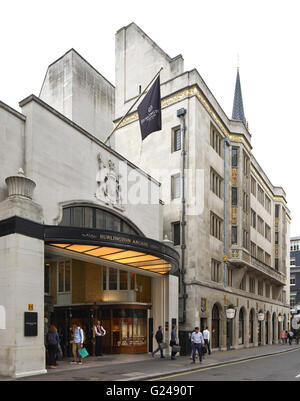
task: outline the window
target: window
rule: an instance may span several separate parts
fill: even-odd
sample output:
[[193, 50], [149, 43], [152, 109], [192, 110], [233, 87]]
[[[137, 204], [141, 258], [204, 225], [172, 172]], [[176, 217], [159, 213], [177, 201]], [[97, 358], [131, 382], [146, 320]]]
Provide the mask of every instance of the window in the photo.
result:
[[216, 238], [220, 240], [222, 240], [222, 220], [217, 216], [213, 213], [211, 211], [210, 222], [210, 234]]
[[69, 261], [60, 261], [58, 265], [58, 284], [57, 288], [59, 293], [64, 293], [71, 292], [71, 262]]
[[215, 193], [219, 198], [222, 198], [222, 179], [211, 167], [210, 174], [210, 187], [211, 191]]
[[232, 151], [232, 167], [237, 167], [238, 165], [238, 148], [234, 148], [233, 146]]
[[251, 209], [251, 226], [254, 228], [256, 228], [256, 213], [255, 211]]
[[265, 207], [268, 212], [271, 213], [271, 200], [266, 194], [265, 196]]
[[117, 290], [117, 286], [118, 270], [113, 268], [109, 268], [109, 290]]
[[237, 226], [232, 226], [231, 235], [231, 243], [233, 244], [237, 244]]
[[259, 261], [264, 262], [264, 252], [262, 248], [258, 247], [257, 248], [257, 259], [258, 257]]
[[257, 197], [259, 202], [264, 206], [264, 192], [260, 185], [258, 183], [257, 188]]
[[265, 253], [265, 265], [266, 263], [269, 267], [271, 264], [271, 255], [266, 252]]
[[222, 137], [218, 132], [215, 127], [211, 126], [210, 139], [210, 144], [219, 155], [220, 156], [222, 156]]
[[237, 198], [238, 194], [237, 189], [236, 187], [232, 187], [232, 204], [233, 206], [237, 206]]
[[181, 148], [181, 131], [180, 127], [178, 127], [172, 130], [172, 152], [175, 152], [180, 150]]
[[278, 245], [279, 243], [279, 233], [277, 232], [275, 232], [275, 244]]
[[46, 294], [50, 294], [50, 283], [51, 271], [50, 267], [51, 267], [50, 263], [45, 263], [44, 274], [44, 293]]
[[279, 259], [277, 258], [275, 258], [275, 270], [279, 271]]
[[264, 236], [264, 223], [263, 219], [259, 216], [256, 217], [258, 217], [257, 222], [257, 229], [259, 233], [263, 236]]
[[120, 276], [120, 290], [128, 290], [128, 272], [126, 271], [120, 270], [119, 274]]
[[231, 287], [233, 286], [233, 269], [229, 268], [227, 268], [227, 285]]
[[243, 211], [247, 213], [249, 209], [249, 197], [246, 192], [243, 192]]
[[259, 279], [258, 284], [258, 295], [263, 296], [263, 281], [260, 281]]
[[180, 197], [180, 174], [176, 174], [176, 175], [171, 176], [171, 195], [172, 199], [175, 199]]
[[211, 261], [211, 280], [215, 282], [219, 282], [220, 280], [220, 269], [221, 263], [213, 259]]
[[275, 205], [275, 218], [279, 218], [279, 205]]
[[172, 224], [173, 226], [173, 238], [174, 246], [180, 245], [180, 222], [177, 222]]
[[249, 292], [254, 293], [255, 293], [255, 279], [251, 277], [249, 279]]
[[251, 241], [251, 255], [256, 258], [256, 244]]
[[268, 226], [265, 222], [265, 238], [269, 241], [271, 242], [271, 230], [270, 226]]
[[248, 176], [249, 174], [249, 168], [250, 160], [248, 156], [247, 156], [245, 152], [243, 152], [243, 170], [244, 176]]
[[103, 290], [106, 290], [107, 288], [107, 268], [105, 267], [103, 267], [103, 278], [102, 280]]
[[62, 219], [59, 225], [64, 226], [91, 228], [116, 231], [140, 236], [141, 234], [132, 226], [121, 218], [115, 214], [96, 207], [82, 206], [71, 206], [63, 209], [63, 214]]
[[290, 266], [296, 266], [296, 262], [295, 258], [291, 258], [290, 261]]
[[242, 290], [246, 290], [246, 275], [244, 275], [240, 283], [240, 289]]
[[296, 284], [296, 280], [295, 276], [291, 276], [290, 279], [290, 284], [291, 286], [295, 286]]
[[243, 229], [243, 246], [246, 250], [247, 249], [249, 248], [249, 235], [248, 231]]
[[251, 192], [255, 197], [256, 195], [256, 181], [252, 176], [251, 178]]

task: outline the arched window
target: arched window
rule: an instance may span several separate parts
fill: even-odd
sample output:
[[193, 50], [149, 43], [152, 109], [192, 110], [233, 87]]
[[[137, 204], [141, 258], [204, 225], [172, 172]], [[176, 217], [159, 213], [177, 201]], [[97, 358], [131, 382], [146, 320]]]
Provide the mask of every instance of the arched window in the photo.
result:
[[143, 236], [141, 232], [135, 227], [124, 219], [115, 214], [97, 207], [80, 205], [76, 206], [63, 207], [63, 214], [62, 219], [59, 225], [62, 226], [67, 226], [87, 228], [92, 228], [99, 229], [107, 231], [112, 231], [126, 233], [139, 236]]

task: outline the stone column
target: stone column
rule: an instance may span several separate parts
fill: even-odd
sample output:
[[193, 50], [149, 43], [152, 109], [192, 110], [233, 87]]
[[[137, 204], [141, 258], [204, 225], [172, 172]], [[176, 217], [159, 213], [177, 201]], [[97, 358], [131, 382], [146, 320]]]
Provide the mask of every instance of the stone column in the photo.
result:
[[[5, 310], [6, 319], [5, 324], [5, 329], [0, 330], [0, 375], [16, 378], [36, 374], [46, 373], [45, 364], [44, 331], [44, 242], [40, 235], [35, 236], [35, 232], [31, 228], [37, 223], [43, 224], [42, 208], [31, 199], [35, 185], [33, 181], [25, 177], [21, 168], [18, 175], [6, 179], [8, 190], [8, 198], [0, 203], [0, 304]], [[25, 318], [24, 313], [30, 310], [37, 314], [37, 336], [25, 336]], [[31, 227], [27, 232], [24, 225]], [[20, 217], [27, 220], [19, 220]]]

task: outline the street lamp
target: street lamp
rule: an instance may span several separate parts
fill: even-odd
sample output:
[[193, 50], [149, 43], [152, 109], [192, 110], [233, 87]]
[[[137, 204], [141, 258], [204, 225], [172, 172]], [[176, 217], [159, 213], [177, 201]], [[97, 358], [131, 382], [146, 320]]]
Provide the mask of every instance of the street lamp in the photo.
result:
[[261, 322], [265, 320], [265, 316], [264, 312], [260, 312], [259, 314], [258, 312], [257, 318], [258, 316], [258, 321], [260, 321]]
[[233, 308], [227, 308], [226, 311], [226, 315], [227, 319], [231, 319], [230, 320], [235, 318], [236, 310]]

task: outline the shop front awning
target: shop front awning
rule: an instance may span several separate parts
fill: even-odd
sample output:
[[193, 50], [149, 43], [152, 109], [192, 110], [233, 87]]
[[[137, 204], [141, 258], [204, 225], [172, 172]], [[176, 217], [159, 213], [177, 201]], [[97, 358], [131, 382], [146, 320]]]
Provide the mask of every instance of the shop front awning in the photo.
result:
[[141, 237], [129, 234], [110, 231], [106, 231], [73, 227], [51, 226], [45, 227], [45, 243], [49, 246], [84, 255], [95, 257], [104, 261], [108, 261], [144, 270], [156, 273], [163, 275], [168, 274], [178, 275], [179, 255], [173, 248], [160, 242], [145, 237]]

